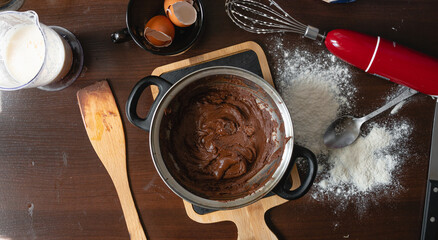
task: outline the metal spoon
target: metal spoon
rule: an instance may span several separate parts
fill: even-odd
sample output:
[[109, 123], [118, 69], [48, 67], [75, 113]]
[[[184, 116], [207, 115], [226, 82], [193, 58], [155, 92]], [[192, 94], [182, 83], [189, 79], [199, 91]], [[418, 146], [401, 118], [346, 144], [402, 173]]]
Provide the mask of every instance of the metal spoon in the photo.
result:
[[417, 93], [417, 91], [410, 89], [408, 89], [402, 93], [398, 96], [390, 101], [380, 108], [369, 114], [363, 117], [359, 118], [355, 118], [351, 116], [343, 116], [335, 120], [327, 129], [323, 137], [324, 143], [327, 147], [332, 148], [342, 148], [347, 146], [353, 143], [358, 137], [360, 133], [360, 129], [362, 124], [370, 119], [383, 112], [395, 105]]

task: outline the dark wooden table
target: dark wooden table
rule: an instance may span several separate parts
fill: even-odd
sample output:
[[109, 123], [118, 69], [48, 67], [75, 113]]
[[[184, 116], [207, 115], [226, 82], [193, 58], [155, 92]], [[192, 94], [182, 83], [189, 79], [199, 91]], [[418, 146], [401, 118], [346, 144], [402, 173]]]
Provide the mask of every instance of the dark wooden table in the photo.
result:
[[[214, 224], [198, 224], [187, 217], [181, 199], [168, 189], [158, 175], [152, 163], [148, 145], [148, 134], [131, 125], [125, 117], [124, 106], [131, 88], [141, 78], [151, 73], [154, 68], [165, 64], [250, 40], [257, 41], [266, 51], [271, 47], [269, 37], [245, 32], [234, 25], [225, 14], [223, 1], [205, 0], [206, 30], [194, 48], [180, 56], [174, 57], [155, 56], [141, 49], [133, 41], [117, 45], [111, 42], [110, 33], [125, 27], [125, 12], [129, 0], [41, 0], [35, 1], [27, 0], [21, 10], [34, 9], [46, 25], [59, 25], [72, 31], [81, 42], [85, 53], [85, 67], [81, 76], [71, 87], [59, 92], [47, 92], [35, 89], [12, 92], [1, 92], [0, 134], [0, 239], [129, 239], [120, 205], [114, 188], [108, 175], [96, 155], [88, 139], [82, 122], [75, 95], [78, 90], [99, 80], [108, 79], [112, 87], [123, 117], [126, 137], [129, 174], [132, 189], [147, 235], [151, 239], [237, 239], [236, 227], [230, 222]], [[412, 133], [408, 144], [411, 154], [400, 168], [401, 174], [399, 181], [403, 188], [395, 197], [384, 198], [367, 208], [366, 213], [359, 213], [352, 208], [336, 213], [330, 208], [337, 203], [317, 202], [308, 195], [296, 201], [291, 201], [268, 212], [267, 217], [271, 221], [270, 225], [280, 239], [393, 239], [419, 239], [421, 228], [434, 107], [434, 101], [428, 96], [420, 95], [404, 107], [400, 115], [412, 122]], [[438, 58], [438, 0], [360, 0], [350, 4], [330, 5], [318, 0], [295, 0], [278, 2], [297, 19], [327, 31], [336, 28], [345, 28], [390, 39]], [[357, 99], [366, 99], [357, 103], [358, 113], [366, 113], [383, 103], [385, 92], [395, 85], [352, 68], [358, 86]], [[291, 48], [298, 47], [313, 52], [327, 51], [323, 47], [294, 33], [284, 36]], [[142, 99], [142, 104], [147, 107], [153, 102], [149, 92]], [[268, 61], [274, 62], [273, 56], [268, 55]], [[270, 68], [274, 76], [277, 69]]]

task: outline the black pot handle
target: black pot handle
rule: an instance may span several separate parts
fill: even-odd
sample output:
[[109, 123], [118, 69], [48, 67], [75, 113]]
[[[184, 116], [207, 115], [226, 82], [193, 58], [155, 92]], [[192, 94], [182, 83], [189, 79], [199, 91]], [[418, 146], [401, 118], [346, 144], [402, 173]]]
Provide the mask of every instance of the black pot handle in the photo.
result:
[[[146, 131], [150, 132], [151, 123], [154, 113], [159, 103], [163, 97], [166, 92], [168, 91], [172, 84], [160, 77], [156, 76], [147, 76], [139, 81], [134, 87], [131, 92], [128, 98], [126, 105], [126, 112], [128, 120], [134, 125]], [[158, 86], [159, 92], [157, 97], [154, 101], [146, 117], [147, 118], [140, 118], [137, 113], [137, 106], [141, 95], [147, 87], [153, 85]]]
[[113, 42], [114, 43], [121, 43], [126, 42], [132, 40], [132, 38], [130, 34], [129, 33], [128, 28], [125, 28], [121, 30], [113, 33], [111, 35], [111, 39]]
[[[315, 155], [308, 149], [295, 144], [293, 150], [292, 158], [289, 164], [288, 168], [286, 172], [282, 178], [273, 190], [274, 193], [285, 199], [290, 200], [298, 199], [299, 198], [306, 194], [312, 185], [316, 176], [317, 170], [317, 161]], [[308, 174], [305, 179], [297, 189], [291, 191], [290, 188], [291, 186], [289, 181], [290, 177], [290, 172], [292, 168], [296, 161], [300, 157], [305, 158], [309, 164], [309, 169]]]

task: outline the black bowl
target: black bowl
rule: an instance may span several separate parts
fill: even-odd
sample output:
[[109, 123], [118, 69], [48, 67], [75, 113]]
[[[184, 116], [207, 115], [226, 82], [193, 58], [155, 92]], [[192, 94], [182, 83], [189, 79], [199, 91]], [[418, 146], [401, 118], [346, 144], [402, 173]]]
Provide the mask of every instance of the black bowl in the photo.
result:
[[183, 53], [192, 47], [195, 42], [200, 36], [204, 21], [204, 12], [201, 0], [194, 0], [193, 5], [197, 11], [197, 21], [192, 25], [184, 28], [175, 26], [175, 37], [171, 45], [159, 48], [152, 45], [144, 38], [144, 28], [147, 21], [157, 15], [165, 15], [164, 10], [164, 0], [131, 0], [128, 5], [126, 20], [128, 31], [134, 41], [142, 48], [154, 54], [163, 55], [178, 55]]

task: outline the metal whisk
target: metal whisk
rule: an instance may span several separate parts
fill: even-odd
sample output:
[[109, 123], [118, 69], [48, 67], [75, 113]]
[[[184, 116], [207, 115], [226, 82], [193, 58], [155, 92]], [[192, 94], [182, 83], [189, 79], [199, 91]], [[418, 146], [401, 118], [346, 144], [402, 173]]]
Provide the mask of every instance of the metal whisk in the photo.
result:
[[259, 34], [292, 32], [301, 34], [310, 39], [315, 40], [319, 37], [324, 40], [325, 36], [319, 33], [319, 29], [312, 26], [303, 24], [292, 17], [285, 11], [273, 0], [269, 0], [269, 6], [257, 0], [226, 0], [225, 7], [226, 12], [231, 19], [236, 25], [245, 30], [250, 32]]

